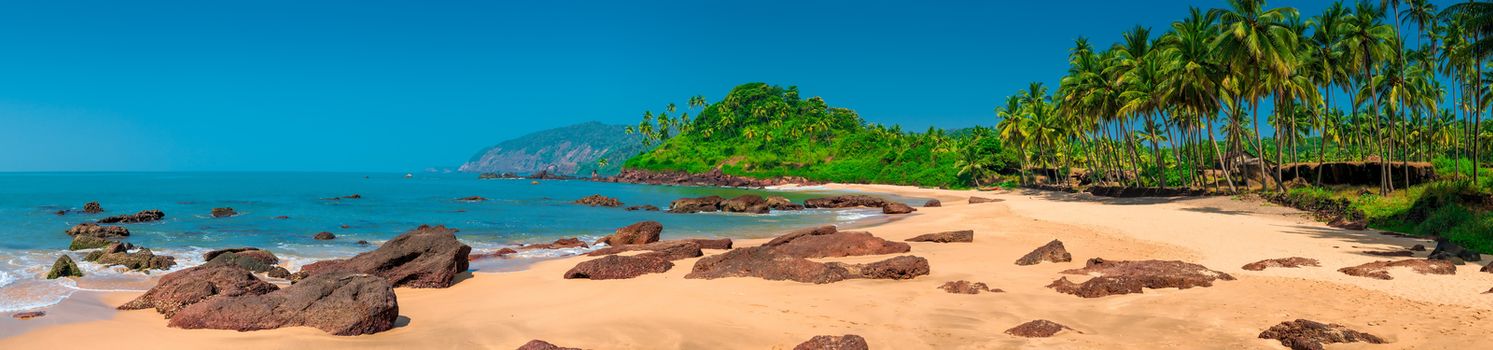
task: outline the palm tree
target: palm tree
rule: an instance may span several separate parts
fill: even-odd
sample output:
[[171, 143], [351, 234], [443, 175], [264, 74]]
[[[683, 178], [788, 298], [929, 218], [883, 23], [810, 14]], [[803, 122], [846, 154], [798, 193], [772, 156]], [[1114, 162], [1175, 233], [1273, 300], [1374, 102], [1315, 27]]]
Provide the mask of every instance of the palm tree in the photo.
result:
[[[1239, 98], [1249, 100], [1254, 119], [1255, 148], [1261, 160], [1259, 175], [1263, 184], [1267, 176], [1265, 172], [1263, 141], [1258, 130], [1258, 100], [1268, 92], [1262, 84], [1267, 76], [1282, 77], [1290, 76], [1296, 62], [1297, 38], [1294, 31], [1285, 24], [1288, 19], [1297, 15], [1294, 8], [1284, 8], [1266, 9], [1264, 0], [1229, 0], [1230, 9], [1214, 9], [1223, 29], [1214, 42], [1222, 56], [1234, 61], [1232, 66], [1242, 82]], [[1277, 190], [1283, 190], [1283, 186], [1277, 178]]]
[[1008, 96], [1005, 107], [996, 108], [996, 113], [1000, 120], [996, 127], [1002, 140], [1017, 147], [1021, 164], [1018, 171], [1019, 181], [1022, 185], [1028, 185], [1026, 173], [1028, 166], [1028, 160], [1025, 146], [1027, 142], [1026, 131], [1028, 122], [1025, 117], [1022, 97], [1016, 95]]
[[[1377, 95], [1378, 91], [1368, 87], [1372, 81], [1374, 64], [1389, 58], [1391, 48], [1390, 43], [1395, 37], [1393, 28], [1381, 23], [1382, 9], [1361, 1], [1351, 16], [1342, 24], [1343, 44], [1347, 50], [1351, 62], [1358, 62], [1359, 65], [1352, 69], [1359, 82], [1370, 95], [1367, 101], [1372, 104], [1370, 119], [1373, 123], [1377, 134], [1382, 134], [1379, 127], [1378, 116], [1380, 101]], [[1381, 182], [1380, 195], [1387, 195], [1390, 190], [1391, 183], [1388, 176], [1389, 142], [1380, 147]], [[1363, 101], [1362, 91], [1354, 102], [1355, 106]]]

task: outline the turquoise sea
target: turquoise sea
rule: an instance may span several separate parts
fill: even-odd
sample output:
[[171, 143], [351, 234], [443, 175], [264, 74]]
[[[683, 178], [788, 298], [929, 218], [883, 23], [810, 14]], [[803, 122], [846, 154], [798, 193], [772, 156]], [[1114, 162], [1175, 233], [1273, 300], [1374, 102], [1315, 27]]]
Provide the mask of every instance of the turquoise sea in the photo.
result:
[[[664, 208], [675, 198], [713, 195], [728, 197], [746, 193], [783, 195], [799, 203], [806, 198], [845, 193], [803, 188], [787, 191], [679, 186], [657, 186], [576, 181], [480, 180], [473, 174], [416, 173], [413, 177], [387, 173], [0, 173], [0, 312], [34, 309], [57, 303], [78, 290], [148, 290], [150, 277], [143, 273], [118, 270], [80, 261], [84, 252], [67, 252], [70, 237], [63, 232], [72, 225], [153, 208], [166, 212], [164, 221], [123, 225], [133, 233], [126, 241], [178, 259], [177, 270], [202, 263], [201, 254], [209, 250], [234, 247], [258, 247], [278, 254], [291, 271], [314, 260], [352, 256], [421, 224], [440, 224], [459, 229], [458, 237], [480, 253], [520, 244], [547, 242], [566, 237], [580, 237], [588, 243], [620, 227], [642, 220], [657, 220], [664, 225], [663, 239], [690, 237], [763, 237], [790, 228], [819, 224], [864, 225], [881, 219], [878, 209], [816, 209], [759, 215], [715, 213], [674, 214], [577, 205], [571, 201], [594, 193], [617, 198], [627, 205], [649, 204]], [[522, 252], [509, 259], [494, 259], [474, 264], [474, 270], [493, 271], [513, 270], [537, 260], [581, 253], [582, 249]], [[88, 275], [79, 280], [44, 280], [44, 276], [59, 254], [71, 254]], [[214, 207], [233, 207], [239, 215], [215, 219], [208, 214]], [[106, 212], [99, 214], [81, 214], [83, 204], [98, 200]], [[329, 241], [314, 240], [311, 236], [324, 230], [338, 237]], [[456, 197], [485, 196], [485, 202], [462, 202]], [[361, 199], [326, 200], [326, 198], [359, 194]], [[885, 197], [910, 203], [921, 203], [917, 198]], [[58, 210], [80, 211], [58, 216]]]

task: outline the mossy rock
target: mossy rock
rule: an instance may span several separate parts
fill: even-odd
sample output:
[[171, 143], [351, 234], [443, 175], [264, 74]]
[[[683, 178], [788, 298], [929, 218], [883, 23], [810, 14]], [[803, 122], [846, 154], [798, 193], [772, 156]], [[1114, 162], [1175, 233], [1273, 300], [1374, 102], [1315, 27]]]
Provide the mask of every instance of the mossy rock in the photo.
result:
[[104, 248], [115, 242], [100, 237], [79, 235], [80, 236], [75, 236], [70, 245], [69, 250], [80, 250]]
[[62, 277], [81, 277], [85, 275], [81, 269], [68, 255], [64, 254], [59, 257], [53, 265], [47, 276], [47, 279], [56, 279]]

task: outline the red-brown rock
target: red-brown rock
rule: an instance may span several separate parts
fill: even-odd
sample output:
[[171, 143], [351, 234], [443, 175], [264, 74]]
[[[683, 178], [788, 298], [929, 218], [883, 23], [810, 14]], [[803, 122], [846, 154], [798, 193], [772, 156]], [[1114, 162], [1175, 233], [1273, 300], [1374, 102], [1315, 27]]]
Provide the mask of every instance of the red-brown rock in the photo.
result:
[[869, 350], [867, 342], [861, 336], [850, 334], [839, 336], [830, 336], [824, 335], [816, 336], [805, 342], [794, 347], [794, 350]]
[[1009, 329], [1004, 332], [1015, 336], [1030, 338], [1041, 337], [1050, 337], [1064, 330], [1072, 330], [1072, 328], [1051, 321], [1039, 319], [1039, 320], [1030, 321]]
[[99, 203], [100, 202], [89, 202], [84, 205], [83, 212], [89, 214], [95, 214], [103, 212], [104, 210]]
[[1014, 264], [1023, 266], [1034, 265], [1044, 261], [1051, 262], [1068, 262], [1072, 260], [1071, 254], [1067, 252], [1062, 242], [1058, 240], [1053, 240], [1018, 259]]
[[617, 229], [614, 234], [604, 237], [593, 244], [606, 244], [610, 246], [615, 246], [631, 244], [643, 244], [657, 242], [663, 227], [661, 224], [655, 221], [643, 221]]
[[709, 212], [715, 212], [720, 210], [720, 203], [725, 200], [721, 197], [712, 195], [698, 198], [683, 198], [672, 201], [667, 211], [671, 213], [686, 213]]
[[296, 276], [301, 278], [327, 273], [341, 272], [364, 273], [384, 277], [390, 285], [420, 288], [443, 288], [452, 285], [456, 275], [468, 270], [468, 258], [471, 248], [457, 240], [454, 234], [457, 230], [439, 226], [423, 225], [386, 242], [376, 250], [359, 254], [353, 258], [321, 261], [306, 265]]
[[217, 296], [228, 297], [265, 294], [278, 290], [276, 286], [258, 279], [250, 271], [233, 266], [198, 266], [170, 273], [164, 276], [150, 290], [129, 302], [117, 307], [121, 310], [133, 310], [153, 308], [167, 318], [171, 318], [180, 310], [188, 306]]
[[237, 215], [237, 212], [233, 208], [229, 207], [223, 207], [219, 208], [213, 208], [210, 213], [213, 218], [218, 218], [229, 217]]
[[577, 238], [572, 237], [559, 239], [551, 243], [523, 245], [517, 249], [521, 250], [546, 249], [584, 248], [589, 248], [589, 245]]
[[107, 217], [96, 221], [99, 223], [134, 223], [154, 221], [160, 220], [164, 218], [164, 213], [159, 210], [144, 210], [134, 214], [130, 214]]
[[1280, 323], [1262, 332], [1258, 338], [1279, 340], [1282, 345], [1294, 350], [1322, 350], [1324, 344], [1362, 342], [1373, 344], [1381, 344], [1386, 343], [1383, 339], [1374, 335], [1353, 330], [1339, 324], [1328, 324], [1302, 319]]
[[975, 204], [995, 202], [999, 202], [1001, 200], [988, 198], [978, 197], [973, 197], [973, 196], [968, 199], [968, 204]]
[[844, 267], [852, 278], [881, 279], [892, 279], [896, 280], [909, 279], [929, 274], [930, 269], [928, 261], [924, 258], [913, 256], [900, 256], [867, 264], [856, 264], [828, 263]]
[[287, 288], [260, 295], [212, 298], [183, 308], [172, 317], [169, 326], [187, 329], [220, 329], [246, 331], [298, 326], [314, 327], [334, 335], [351, 335], [370, 334], [392, 329], [398, 317], [397, 301], [392, 286], [383, 278], [373, 275], [338, 272], [320, 274], [306, 278]]
[[843, 195], [839, 196], [806, 199], [803, 205], [807, 208], [848, 208], [859, 207], [880, 208], [885, 206], [889, 201], [881, 198], [867, 195]]
[[530, 342], [526, 343], [515, 350], [582, 350], [578, 348], [562, 347], [540, 340], [531, 340]]
[[493, 252], [470, 254], [468, 257], [468, 261], [475, 261], [485, 259], [503, 257], [507, 255], [517, 253], [517, 251], [513, 249], [509, 248], [502, 248]]
[[1357, 220], [1351, 220], [1341, 217], [1339, 217], [1329, 222], [1328, 226], [1342, 229], [1355, 230], [1364, 230], [1368, 227], [1366, 221], [1361, 219]]
[[673, 267], [673, 263], [652, 253], [639, 254], [641, 255], [628, 256], [612, 255], [582, 262], [565, 273], [563, 278], [570, 279], [590, 279], [594, 280], [623, 279], [633, 278], [644, 274], [665, 272]]
[[85, 236], [108, 239], [128, 237], [131, 233], [127, 228], [119, 226], [105, 226], [92, 223], [81, 223], [70, 228], [65, 232], [70, 236]]
[[1208, 269], [1204, 266], [1178, 261], [1147, 260], [1137, 261], [1110, 261], [1097, 258], [1088, 260], [1086, 268], [1062, 271], [1066, 274], [1086, 275], [1095, 274], [1100, 275], [1080, 284], [1069, 281], [1065, 276], [1046, 286], [1060, 292], [1086, 298], [1093, 298], [1119, 294], [1141, 293], [1144, 288], [1171, 288], [1186, 289], [1196, 287], [1210, 287], [1215, 280], [1234, 280], [1235, 278], [1225, 273]]
[[634, 251], [646, 251], [657, 252], [656, 256], [663, 258], [670, 261], [688, 258], [699, 257], [703, 255], [700, 244], [693, 241], [685, 240], [672, 240], [668, 241], [662, 241], [644, 244], [613, 246], [596, 250], [586, 254], [589, 256], [598, 256], [613, 255], [625, 252]]
[[904, 241], [911, 242], [927, 242], [944, 243], [969, 242], [973, 241], [973, 230], [959, 230], [957, 231], [950, 231], [925, 234], [910, 238]]
[[719, 210], [723, 212], [764, 214], [769, 212], [770, 208], [769, 204], [763, 197], [755, 195], [743, 195], [719, 202]]
[[702, 249], [707, 249], [728, 250], [733, 248], [733, 241], [729, 238], [721, 238], [719, 239], [685, 239], [686, 241], [690, 241], [700, 245]]
[[574, 201], [575, 204], [578, 204], [591, 206], [618, 207], [624, 204], [615, 198], [607, 197], [598, 194], [594, 194]]
[[1356, 266], [1342, 268], [1337, 271], [1353, 276], [1366, 277], [1384, 280], [1390, 280], [1394, 278], [1388, 274], [1388, 269], [1398, 267], [1407, 267], [1420, 274], [1454, 275], [1457, 267], [1452, 262], [1445, 260], [1413, 259], [1397, 261], [1377, 261]]
[[888, 241], [866, 232], [847, 231], [821, 234], [802, 235], [787, 241], [772, 245], [774, 252], [795, 257], [810, 258], [843, 257], [849, 256], [895, 254], [909, 252], [911, 247], [906, 243]]
[[459, 201], [468, 202], [477, 202], [486, 201], [487, 199], [483, 197], [479, 196], [470, 196], [466, 197], [458, 198], [455, 200]]
[[720, 254], [705, 257], [696, 262], [691, 272], [684, 277], [691, 279], [709, 279], [733, 277], [755, 277], [770, 280], [789, 280], [798, 282], [819, 284], [837, 282], [851, 277], [850, 272], [842, 265], [821, 263], [802, 258], [775, 253], [769, 246], [739, 248]]
[[766, 199], [770, 210], [783, 210], [787, 211], [804, 209], [804, 206], [799, 204], [794, 203], [785, 197], [779, 196], [770, 196]]
[[985, 283], [962, 280], [946, 282], [938, 288], [950, 293], [955, 294], [978, 294], [982, 292], [990, 292], [999, 293], [1004, 291], [1000, 289], [990, 289]]
[[335, 234], [328, 232], [323, 231], [318, 233], [313, 236], [313, 239], [318, 240], [331, 240], [336, 238]]
[[887, 202], [882, 208], [882, 214], [906, 214], [911, 213], [916, 211], [916, 209], [903, 203], [897, 202]]
[[931, 199], [924, 203], [923, 207], [941, 207], [941, 201], [937, 199]]
[[1294, 268], [1306, 266], [1310, 266], [1315, 267], [1320, 265], [1318, 260], [1314, 259], [1299, 257], [1287, 257], [1289, 258], [1267, 259], [1244, 265], [1241, 269], [1253, 271], [1261, 271], [1267, 268]]
[[21, 320], [28, 320], [43, 317], [47, 314], [43, 311], [29, 311], [27, 312], [20, 312], [12, 314], [13, 318]]

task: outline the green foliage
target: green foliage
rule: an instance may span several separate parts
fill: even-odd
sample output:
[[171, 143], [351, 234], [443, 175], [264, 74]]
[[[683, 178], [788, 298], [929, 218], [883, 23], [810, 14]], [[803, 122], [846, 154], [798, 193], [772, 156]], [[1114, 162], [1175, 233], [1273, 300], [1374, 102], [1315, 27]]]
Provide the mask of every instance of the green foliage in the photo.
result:
[[676, 170], [704, 172], [717, 168], [728, 174], [755, 177], [798, 176], [817, 181], [959, 187], [988, 183], [995, 171], [1013, 168], [1015, 158], [987, 128], [971, 129], [966, 136], [952, 137], [935, 128], [923, 133], [903, 132], [901, 128], [867, 124], [851, 109], [830, 107], [819, 97], [801, 99], [796, 87], [783, 88], [762, 83], [737, 85], [722, 101], [705, 105], [696, 117], [687, 124], [674, 125], [680, 133], [664, 138], [657, 148], [626, 161], [624, 167], [652, 170]]
[[1461, 205], [1453, 204], [1441, 207], [1430, 213], [1428, 217], [1414, 228], [1413, 233], [1417, 235], [1426, 236], [1436, 236], [1451, 231], [1452, 228], [1462, 225], [1472, 220], [1474, 216], [1473, 212]]
[[1493, 252], [1493, 214], [1487, 213], [1482, 213], [1442, 233], [1442, 237], [1469, 249], [1482, 253], [1486, 253]]

